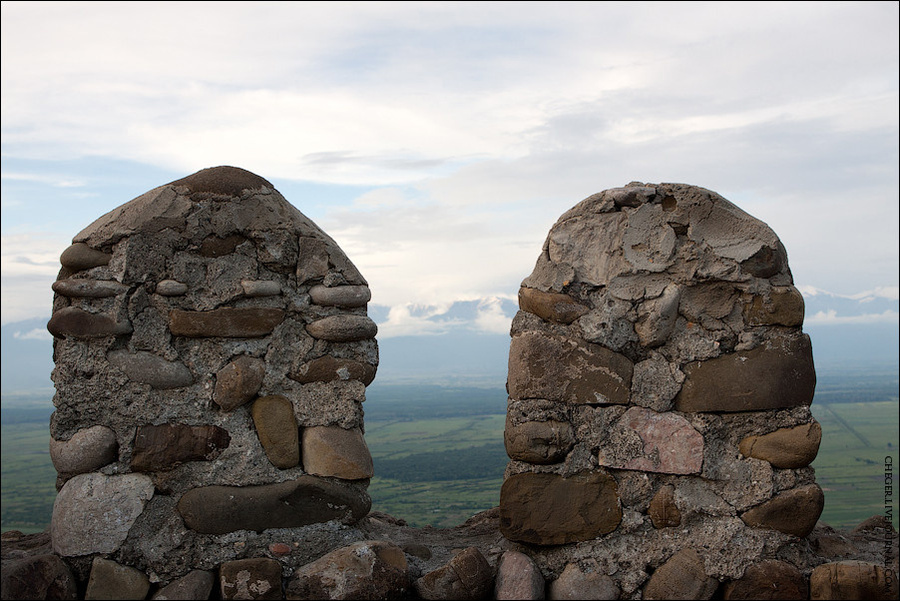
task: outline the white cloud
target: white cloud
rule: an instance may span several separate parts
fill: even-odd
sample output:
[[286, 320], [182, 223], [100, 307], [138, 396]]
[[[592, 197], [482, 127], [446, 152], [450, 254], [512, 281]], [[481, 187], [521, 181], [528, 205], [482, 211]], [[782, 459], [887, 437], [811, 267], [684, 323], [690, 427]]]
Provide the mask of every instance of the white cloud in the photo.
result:
[[900, 323], [900, 315], [897, 311], [887, 310], [881, 313], [875, 314], [870, 313], [857, 315], [838, 315], [837, 311], [833, 310], [821, 311], [805, 319], [805, 325], [820, 325], [825, 326], [829, 325], [866, 324], [874, 324], [878, 323], [891, 324], [896, 324]]
[[20, 340], [52, 340], [52, 335], [45, 329], [33, 329], [26, 332], [20, 332], [18, 331], [14, 332], [13, 337]]

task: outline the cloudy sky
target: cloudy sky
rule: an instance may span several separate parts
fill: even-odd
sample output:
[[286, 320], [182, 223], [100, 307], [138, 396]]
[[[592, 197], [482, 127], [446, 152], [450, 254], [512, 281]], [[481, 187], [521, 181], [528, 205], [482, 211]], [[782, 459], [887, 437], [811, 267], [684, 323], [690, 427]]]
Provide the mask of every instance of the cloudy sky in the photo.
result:
[[[478, 301], [480, 325], [489, 330], [509, 327], [497, 299], [514, 299], [520, 281], [530, 272], [548, 230], [561, 213], [592, 193], [633, 181], [690, 183], [714, 190], [772, 226], [787, 247], [796, 284], [809, 295], [816, 289], [843, 295], [898, 297], [898, 6], [896, 2], [661, 3], [515, 2], [488, 3], [2, 2], [2, 323], [49, 315], [59, 255], [78, 231], [105, 212], [159, 185], [213, 165], [235, 165], [260, 174], [337, 240], [371, 283], [374, 304], [390, 308], [380, 335], [409, 333], [456, 301]], [[883, 318], [896, 326], [897, 312], [886, 311]]]

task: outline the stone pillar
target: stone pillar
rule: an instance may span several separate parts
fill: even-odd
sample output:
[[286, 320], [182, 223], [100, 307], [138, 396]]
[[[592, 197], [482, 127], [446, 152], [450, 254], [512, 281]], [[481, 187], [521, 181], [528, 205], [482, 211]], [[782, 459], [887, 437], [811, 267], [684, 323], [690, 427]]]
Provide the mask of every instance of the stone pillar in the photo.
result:
[[[532, 274], [523, 281], [519, 294], [520, 310], [512, 323], [508, 383], [509, 400], [505, 439], [510, 458], [500, 500], [501, 531], [507, 539], [532, 546], [538, 558], [553, 545], [571, 544], [602, 561], [601, 572], [613, 575], [624, 594], [632, 595], [655, 569], [644, 595], [707, 595], [716, 590], [706, 579], [738, 579], [745, 567], [811, 531], [823, 508], [823, 495], [809, 466], [816, 454], [822, 432], [809, 411], [816, 383], [810, 340], [802, 331], [804, 300], [793, 284], [784, 247], [771, 229], [712, 191], [687, 185], [634, 183], [592, 195], [561, 216], [551, 229]], [[696, 575], [690, 583], [659, 582], [667, 573]], [[669, 560], [691, 563], [690, 569], [662, 569]]]
[[51, 528], [54, 551], [64, 557], [110, 554], [165, 581], [194, 569], [207, 570], [271, 542], [263, 533], [272, 529], [296, 528], [332, 521], [352, 523], [366, 515], [371, 505], [366, 489], [374, 470], [363, 435], [362, 401], [378, 365], [376, 326], [365, 312], [370, 293], [366, 281], [334, 241], [294, 207], [263, 178], [241, 169], [217, 166], [150, 191], [104, 215], [80, 232], [62, 255], [49, 330], [54, 336], [55, 412], [51, 421], [51, 455], [60, 477]]

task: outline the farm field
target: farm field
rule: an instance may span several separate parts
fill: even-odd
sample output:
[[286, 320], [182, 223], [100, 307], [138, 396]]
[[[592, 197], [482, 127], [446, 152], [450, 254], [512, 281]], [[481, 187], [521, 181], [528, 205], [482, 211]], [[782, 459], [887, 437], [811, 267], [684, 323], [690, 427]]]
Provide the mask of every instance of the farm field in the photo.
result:
[[[369, 485], [374, 509], [406, 520], [410, 525], [444, 527], [458, 525], [473, 514], [497, 505], [507, 457], [502, 443], [507, 397], [502, 389], [448, 388], [421, 385], [371, 386], [366, 405], [366, 437], [375, 465], [376, 476]], [[823, 441], [814, 464], [817, 480], [825, 491], [826, 506], [821, 520], [835, 527], [850, 528], [872, 515], [884, 513], [884, 460], [887, 455], [897, 462], [898, 414], [896, 374], [887, 380], [841, 382], [825, 378], [811, 410], [823, 429]], [[41, 531], [49, 524], [55, 492], [55, 473], [48, 454], [48, 409], [4, 406], [2, 417], [2, 505], [2, 530]]]

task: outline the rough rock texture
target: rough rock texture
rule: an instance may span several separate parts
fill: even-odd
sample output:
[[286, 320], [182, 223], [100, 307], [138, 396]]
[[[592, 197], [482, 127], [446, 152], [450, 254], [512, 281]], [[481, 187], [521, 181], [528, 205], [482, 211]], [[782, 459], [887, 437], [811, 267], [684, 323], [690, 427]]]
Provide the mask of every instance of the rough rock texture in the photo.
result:
[[545, 600], [545, 582], [540, 570], [530, 557], [517, 551], [510, 550], [503, 553], [498, 563], [494, 589], [494, 599], [501, 600]]
[[336, 550], [300, 568], [291, 577], [286, 588], [286, 598], [299, 600], [336, 599], [387, 599], [404, 598], [411, 589], [412, 585], [409, 575], [409, 568], [404, 551], [392, 543], [381, 541], [362, 541]]
[[850, 560], [823, 564], [814, 569], [810, 578], [810, 598], [814, 600], [827, 599], [847, 600], [864, 599], [882, 600], [897, 599], [898, 593], [897, 572], [890, 573], [881, 565], [869, 562]]
[[723, 597], [726, 601], [781, 600], [794, 600], [801, 601], [809, 598], [809, 588], [806, 577], [794, 566], [786, 562], [775, 560], [767, 560], [748, 567], [741, 579], [728, 583], [724, 588]]
[[281, 564], [276, 560], [268, 558], [251, 558], [226, 562], [219, 568], [219, 579], [221, 595], [223, 600], [240, 599], [280, 600], [283, 596]]
[[484, 598], [493, 590], [493, 574], [491, 566], [478, 548], [474, 547], [469, 547], [456, 555], [445, 565], [424, 575], [415, 582], [415, 588], [421, 598], [429, 600], [475, 600]]
[[85, 595], [85, 599], [126, 600], [145, 600], [150, 587], [149, 579], [141, 570], [99, 557], [95, 557], [93, 561]]
[[58, 555], [44, 554], [21, 558], [4, 565], [0, 587], [0, 599], [43, 599], [74, 600], [78, 599], [78, 589], [76, 579], [69, 567]]
[[[710, 598], [722, 582], [739, 580], [746, 566], [783, 558], [784, 548], [812, 531], [822, 510], [822, 495], [810, 467], [822, 435], [809, 410], [816, 382], [810, 338], [802, 332], [804, 302], [793, 284], [785, 249], [771, 229], [714, 192], [689, 185], [634, 183], [590, 196], [562, 215], [551, 229], [531, 274], [520, 284], [519, 311], [512, 324], [508, 384], [509, 399], [505, 440], [509, 458], [500, 500], [501, 533], [515, 544], [547, 546], [541, 557], [593, 559], [624, 598]], [[588, 493], [568, 482], [598, 476], [605, 482], [591, 487], [606, 494], [587, 504]], [[555, 563], [550, 573], [559, 574], [565, 564]], [[602, 506], [606, 512], [604, 520], [593, 513]], [[576, 567], [595, 572], [580, 560]]]
[[[362, 441], [362, 402], [378, 362], [375, 324], [365, 315], [370, 293], [366, 282], [336, 243], [261, 177], [235, 167], [215, 167], [158, 187], [100, 217], [75, 236], [71, 247], [63, 252], [48, 329], [54, 336], [55, 412], [51, 420], [51, 452], [62, 485], [54, 511], [51, 531], [54, 551], [67, 558], [115, 554], [115, 560], [163, 582], [214, 570], [225, 560], [253, 559], [214, 552], [210, 548], [232, 549], [231, 543], [213, 538], [241, 531], [245, 545], [266, 537], [265, 531], [357, 522], [368, 512], [371, 502], [365, 491], [372, 464], [362, 470], [333, 469], [324, 478], [310, 475], [300, 462], [301, 431], [332, 427], [352, 432], [352, 445], [333, 440], [321, 459], [310, 449], [305, 463], [359, 464]], [[335, 375], [294, 378], [311, 365]], [[323, 551], [321, 542], [310, 542], [309, 552]]]
[[613, 579], [609, 576], [595, 571], [585, 572], [575, 563], [569, 563], [556, 580], [550, 583], [547, 598], [553, 601], [570, 600], [615, 600], [619, 598], [620, 592]]

